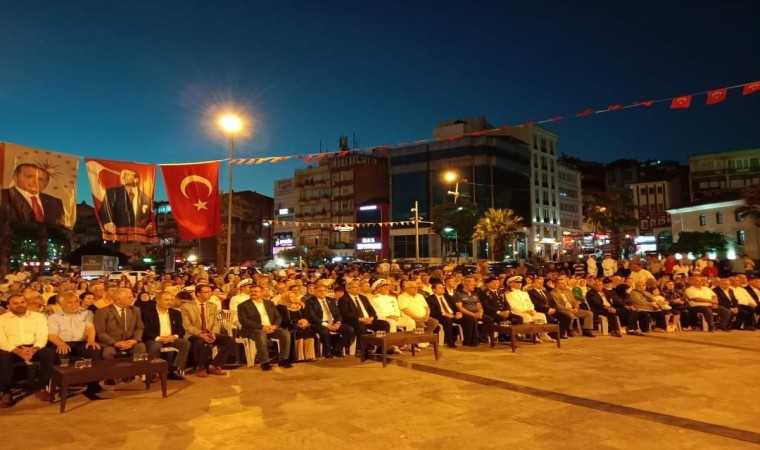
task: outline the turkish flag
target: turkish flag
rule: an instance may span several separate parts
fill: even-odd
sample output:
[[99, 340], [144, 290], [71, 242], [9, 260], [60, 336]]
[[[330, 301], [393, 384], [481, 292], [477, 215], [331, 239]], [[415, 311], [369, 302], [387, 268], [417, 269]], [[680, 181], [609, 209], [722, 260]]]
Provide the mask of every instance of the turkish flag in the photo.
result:
[[171, 210], [183, 241], [213, 236], [221, 232], [220, 199], [220, 194], [218, 186], [219, 162], [164, 165], [160, 165]]
[[684, 96], [673, 98], [671, 104], [671, 109], [689, 108], [691, 103], [692, 95], [688, 95]]
[[742, 92], [742, 95], [749, 95], [758, 92], [760, 92], [760, 81], [756, 82], [750, 83], [744, 85]]
[[727, 92], [727, 88], [722, 88], [724, 89], [719, 89], [707, 92], [707, 99], [706, 104], [711, 105], [723, 102], [726, 98]]

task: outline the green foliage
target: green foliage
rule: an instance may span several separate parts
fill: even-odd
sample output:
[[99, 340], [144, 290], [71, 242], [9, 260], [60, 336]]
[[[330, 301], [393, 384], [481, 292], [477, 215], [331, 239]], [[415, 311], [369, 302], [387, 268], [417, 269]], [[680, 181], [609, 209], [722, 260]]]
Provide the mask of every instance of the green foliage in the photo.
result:
[[316, 247], [318, 248], [310, 249], [306, 254], [306, 260], [309, 265], [318, 265], [323, 264], [332, 260], [335, 255], [331, 250], [325, 247]]
[[749, 216], [756, 226], [760, 226], [760, 184], [757, 184], [745, 187], [742, 191], [742, 197], [745, 201], [747, 205], [737, 209], [737, 214], [741, 217]]
[[[444, 240], [454, 241], [458, 235], [460, 243], [469, 241], [473, 233], [478, 220], [478, 212], [476, 206], [469, 202], [460, 202], [456, 204], [452, 203], [447, 203], [435, 206], [431, 212], [432, 230], [440, 235]], [[454, 232], [445, 232], [443, 228], [452, 228]]]
[[678, 241], [672, 244], [670, 248], [671, 252], [687, 253], [690, 252], [697, 256], [711, 252], [724, 252], [727, 248], [727, 240], [723, 234], [714, 232], [680, 232]]
[[595, 232], [609, 234], [611, 243], [613, 247], [613, 255], [620, 255], [622, 251], [621, 244], [621, 236], [626, 229], [635, 229], [637, 222], [634, 213], [634, 209], [630, 189], [626, 188], [612, 190], [596, 195], [595, 201], [588, 204], [584, 213], [587, 223], [593, 228]]
[[292, 261], [297, 261], [299, 257], [305, 260], [307, 252], [307, 248], [303, 246], [298, 246], [293, 248], [283, 250], [277, 253], [277, 257], [279, 257], [285, 260]]
[[478, 221], [474, 228], [472, 239], [481, 240], [493, 239], [492, 252], [493, 260], [502, 261], [504, 258], [504, 253], [505, 243], [507, 239], [513, 239], [524, 233], [524, 227], [523, 218], [514, 214], [513, 210], [509, 209], [496, 209], [490, 208]]

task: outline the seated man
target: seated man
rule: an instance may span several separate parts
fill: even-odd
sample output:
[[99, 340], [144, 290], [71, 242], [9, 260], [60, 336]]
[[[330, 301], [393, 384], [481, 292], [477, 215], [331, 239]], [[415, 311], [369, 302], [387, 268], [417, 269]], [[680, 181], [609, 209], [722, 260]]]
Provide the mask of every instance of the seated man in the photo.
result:
[[174, 295], [167, 291], [162, 291], [156, 297], [155, 308], [147, 307], [141, 311], [144, 325], [143, 339], [147, 346], [148, 355], [152, 358], [160, 358], [162, 348], [172, 348], [178, 350], [169, 372], [168, 378], [172, 380], [183, 380], [181, 373], [185, 368], [190, 348], [189, 342], [184, 339], [185, 333], [182, 323], [182, 315], [180, 311], [172, 308], [175, 301]]
[[[544, 280], [541, 276], [536, 276], [533, 281], [531, 289], [527, 291], [530, 299], [536, 311], [545, 315], [548, 323], [555, 324], [559, 324], [559, 331], [558, 336], [551, 336], [558, 339], [565, 337], [572, 322], [572, 317], [566, 314], [562, 314], [557, 308], [549, 292], [544, 289]], [[591, 331], [593, 324], [590, 329], [584, 331], [584, 336], [594, 337]]]
[[118, 351], [129, 355], [146, 353], [146, 345], [142, 342], [143, 326], [141, 311], [136, 307], [132, 306], [134, 299], [132, 291], [126, 288], [117, 288], [111, 296], [113, 303], [98, 310], [94, 316], [94, 322], [97, 338], [103, 348], [103, 359], [113, 359]]
[[[373, 298], [370, 301], [376, 312], [378, 319], [382, 319], [388, 323], [390, 332], [395, 333], [399, 327], [409, 331], [414, 330], [416, 324], [413, 319], [403, 315], [401, 311], [396, 297], [390, 294], [390, 285], [386, 279], [378, 279], [372, 284], [372, 289], [376, 291], [377, 295]], [[398, 346], [394, 346], [389, 349], [389, 353], [401, 354], [402, 352]]]
[[[57, 294], [57, 299], [62, 311], [48, 316], [48, 346], [54, 350], [61, 357], [69, 357], [73, 356], [98, 360], [102, 360], [101, 347], [96, 341], [96, 330], [93, 322], [94, 314], [86, 309], [82, 309], [79, 297], [74, 290], [67, 290]], [[102, 390], [98, 382], [90, 382], [84, 395], [89, 397]]]
[[[556, 281], [556, 287], [550, 294], [551, 300], [550, 304], [556, 307], [556, 314], [561, 326], [563, 322], [567, 322], [566, 329], [567, 337], [572, 337], [573, 333], [569, 326], [573, 318], [577, 318], [581, 321], [583, 330], [582, 335], [588, 337], [595, 337], [592, 330], [594, 330], [593, 311], [581, 309], [579, 304], [568, 287], [566, 277], [559, 277]], [[535, 295], [531, 292], [531, 298]]]
[[[190, 343], [196, 366], [196, 376], [200, 378], [207, 378], [209, 374], [222, 376], [227, 374], [222, 368], [234, 349], [235, 341], [233, 337], [219, 334], [221, 325], [217, 318], [218, 311], [213, 303], [207, 303], [211, 296], [212, 290], [209, 285], [200, 284], [196, 286], [196, 300], [183, 303], [181, 307], [185, 337]], [[210, 361], [210, 349], [213, 345], [217, 347], [217, 355]]]
[[420, 328], [424, 328], [426, 332], [431, 333], [437, 329], [439, 322], [430, 316], [430, 309], [423, 295], [419, 294], [419, 282], [409, 280], [404, 282], [404, 292], [399, 295], [398, 300], [399, 306], [402, 312], [407, 316], [411, 318], [415, 321], [416, 327]]
[[[327, 287], [321, 284], [314, 287], [314, 296], [308, 298], [305, 309], [305, 315], [311, 326], [320, 337], [323, 350], [323, 356], [328, 359], [335, 357], [343, 357], [345, 349], [349, 347], [354, 337], [354, 331], [351, 325], [343, 324], [336, 300], [327, 298]], [[331, 332], [337, 334], [335, 339], [332, 339]]]
[[279, 367], [291, 368], [290, 356], [291, 340], [290, 332], [280, 327], [281, 323], [281, 317], [272, 301], [263, 299], [263, 289], [258, 286], [252, 286], [249, 291], [250, 298], [238, 304], [238, 319], [241, 326], [240, 336], [254, 341], [257, 353], [261, 362], [261, 370], [268, 371], [272, 369], [271, 359], [269, 353], [268, 338], [278, 339], [280, 346]]
[[40, 363], [40, 369], [37, 380], [33, 381], [29, 388], [35, 391], [35, 396], [42, 401], [49, 401], [50, 397], [45, 388], [49, 383], [55, 358], [55, 352], [45, 346], [48, 339], [48, 327], [46, 317], [40, 313], [28, 311], [25, 296], [14, 294], [7, 299], [8, 312], [0, 316], [0, 407], [6, 408], [14, 405], [10, 389], [12, 384], [13, 362], [23, 362], [30, 364], [34, 361]]
[[455, 337], [453, 334], [453, 324], [458, 323], [462, 319], [463, 315], [460, 311], [455, 311], [455, 306], [450, 304], [445, 297], [445, 288], [442, 282], [438, 281], [433, 281], [432, 286], [433, 294], [427, 297], [426, 300], [430, 309], [430, 316], [439, 321], [443, 329], [444, 335], [444, 341], [448, 348], [456, 348]]
[[[343, 296], [338, 299], [338, 308], [344, 322], [353, 328], [357, 337], [367, 333], [367, 330], [390, 332], [390, 324], [384, 320], [379, 319], [374, 309], [367, 298], [359, 293], [361, 283], [355, 280], [347, 283], [347, 291]], [[363, 349], [358, 350], [363, 352]]]
[[460, 322], [462, 329], [464, 346], [477, 347], [480, 342], [480, 334], [476, 323], [481, 320], [487, 333], [491, 328], [494, 322], [494, 318], [485, 315], [484, 307], [475, 291], [476, 281], [473, 276], [468, 276], [463, 279], [462, 286], [462, 290], [454, 294], [454, 301], [458, 310], [462, 315]]
[[704, 319], [707, 323], [709, 331], [713, 331], [712, 314], [714, 313], [719, 316], [719, 323], [717, 328], [724, 331], [728, 331], [731, 317], [731, 311], [718, 303], [718, 299], [714, 291], [703, 285], [702, 277], [693, 277], [688, 280], [690, 285], [684, 292], [689, 300], [689, 305], [691, 306], [693, 317], [692, 324], [697, 324], [697, 314], [703, 313]]
[[[591, 289], [586, 294], [586, 300], [593, 314], [607, 318], [610, 334], [616, 337], [623, 337], [619, 328], [617, 319], [618, 315], [618, 309], [613, 305], [613, 300], [609, 297], [613, 291], [606, 291], [602, 280], [596, 279], [592, 281]], [[635, 331], [635, 322], [633, 325]]]
[[651, 319], [655, 320], [655, 331], [665, 332], [667, 328], [667, 312], [663, 310], [655, 303], [651, 293], [647, 292], [646, 287], [646, 281], [635, 281], [634, 288], [629, 294], [629, 303], [634, 306], [639, 313], [639, 325], [643, 333], [650, 330]]
[[[536, 322], [548, 324], [545, 314], [536, 311], [528, 293], [522, 290], [522, 284], [523, 278], [518, 275], [508, 278], [507, 282], [509, 289], [505, 294], [506, 299], [510, 307], [511, 313], [522, 318], [523, 322], [527, 324]], [[540, 340], [546, 342], [554, 342], [554, 339], [550, 337], [546, 333], [542, 333]]]

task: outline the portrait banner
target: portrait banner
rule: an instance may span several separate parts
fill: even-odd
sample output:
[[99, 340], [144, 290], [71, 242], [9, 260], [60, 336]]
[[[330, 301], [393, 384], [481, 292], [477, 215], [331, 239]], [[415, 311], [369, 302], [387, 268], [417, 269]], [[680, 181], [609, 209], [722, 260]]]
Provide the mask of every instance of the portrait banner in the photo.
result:
[[220, 194], [218, 186], [219, 161], [203, 163], [160, 165], [171, 209], [182, 240], [196, 239], [214, 236], [221, 231], [220, 204]]
[[79, 160], [77, 156], [70, 155], [9, 143], [0, 143], [0, 220], [8, 220], [14, 223], [42, 223], [72, 228], [76, 220], [76, 192]]
[[155, 186], [155, 165], [86, 158], [85, 163], [93, 195], [93, 200], [97, 218], [104, 240], [125, 241], [133, 241], [145, 243], [157, 243], [157, 235], [153, 202]]

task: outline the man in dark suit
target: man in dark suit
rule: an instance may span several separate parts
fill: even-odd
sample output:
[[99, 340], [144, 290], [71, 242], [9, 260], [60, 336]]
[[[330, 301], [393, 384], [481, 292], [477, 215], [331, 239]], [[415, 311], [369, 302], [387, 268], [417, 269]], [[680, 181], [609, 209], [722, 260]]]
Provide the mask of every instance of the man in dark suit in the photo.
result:
[[[323, 285], [317, 285], [314, 290], [314, 296], [308, 298], [305, 308], [305, 315], [312, 327], [320, 337], [325, 358], [344, 357], [343, 350], [349, 346], [354, 336], [354, 329], [349, 325], [342, 323], [342, 318], [335, 300], [326, 298], [327, 291], [327, 287]], [[331, 332], [337, 333], [336, 339], [331, 341]]]
[[503, 321], [509, 321], [510, 323], [518, 325], [523, 323], [523, 318], [516, 314], [511, 313], [509, 304], [506, 300], [504, 292], [499, 289], [499, 278], [491, 276], [485, 279], [485, 288], [479, 292], [479, 296], [485, 315], [490, 317], [494, 324], [498, 324]]
[[[367, 333], [367, 330], [390, 332], [390, 324], [384, 320], [379, 320], [375, 310], [371, 305], [367, 297], [359, 294], [360, 284], [358, 281], [352, 281], [346, 284], [347, 292], [338, 301], [338, 308], [344, 322], [353, 328], [357, 337]], [[359, 349], [358, 352], [364, 351], [364, 349]]]
[[268, 346], [268, 338], [278, 339], [280, 344], [279, 367], [291, 368], [290, 357], [291, 337], [288, 331], [280, 327], [281, 323], [281, 317], [272, 301], [263, 299], [262, 287], [254, 286], [249, 289], [250, 298], [238, 304], [238, 318], [241, 328], [239, 332], [240, 336], [254, 341], [257, 353], [260, 357], [262, 370], [269, 371], [272, 367]]
[[121, 172], [121, 186], [107, 189], [106, 193], [98, 212], [104, 230], [109, 233], [117, 233], [119, 228], [142, 228], [148, 230], [152, 229], [153, 208], [151, 200], [138, 186], [140, 178], [138, 172], [124, 168]]
[[159, 358], [163, 348], [172, 348], [178, 350], [168, 377], [173, 380], [184, 380], [180, 372], [185, 369], [190, 347], [189, 342], [184, 339], [185, 332], [182, 322], [182, 315], [180, 311], [172, 308], [174, 301], [174, 295], [166, 290], [157, 295], [155, 308], [149, 307], [141, 309], [144, 326], [143, 339], [147, 346], [147, 352], [151, 358]]
[[729, 330], [729, 326], [734, 329], [739, 329], [744, 322], [748, 320], [747, 317], [750, 313], [754, 316], [754, 311], [747, 311], [739, 308], [739, 305], [734, 293], [730, 280], [726, 278], [718, 279], [718, 286], [714, 287], [713, 291], [716, 295], [720, 306], [728, 310], [730, 314], [725, 331]]
[[64, 219], [63, 203], [60, 199], [43, 192], [49, 182], [50, 176], [46, 168], [35, 164], [23, 163], [16, 166], [13, 174], [15, 186], [3, 190], [0, 194], [0, 218], [6, 219], [12, 222], [33, 222], [63, 225]]
[[426, 299], [430, 309], [430, 316], [436, 319], [441, 324], [444, 334], [444, 341], [447, 347], [453, 348], [457, 347], [455, 343], [456, 339], [453, 332], [453, 324], [458, 323], [462, 318], [463, 314], [457, 310], [456, 306], [449, 302], [445, 296], [445, 288], [442, 282], [438, 281], [433, 281], [432, 286], [433, 294], [428, 296]]
[[134, 298], [131, 290], [126, 288], [117, 288], [112, 295], [113, 304], [100, 309], [95, 313], [94, 322], [97, 339], [102, 345], [103, 359], [113, 359], [118, 351], [124, 352], [131, 355], [145, 353], [146, 347], [142, 340], [144, 326], [142, 320], [140, 309], [132, 305]]
[[[548, 292], [544, 288], [544, 278], [536, 276], [533, 281], [532, 289], [527, 291], [536, 311], [545, 315], [548, 323], [553, 324], [559, 323], [560, 330], [559, 335], [552, 338], [559, 339], [566, 335], [572, 321], [571, 317], [558, 313], [556, 305]], [[584, 335], [589, 335], [593, 337], [593, 333], [589, 330], [584, 330]]]

